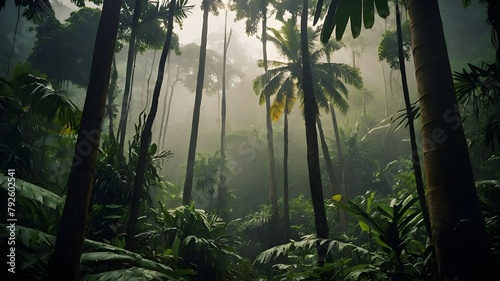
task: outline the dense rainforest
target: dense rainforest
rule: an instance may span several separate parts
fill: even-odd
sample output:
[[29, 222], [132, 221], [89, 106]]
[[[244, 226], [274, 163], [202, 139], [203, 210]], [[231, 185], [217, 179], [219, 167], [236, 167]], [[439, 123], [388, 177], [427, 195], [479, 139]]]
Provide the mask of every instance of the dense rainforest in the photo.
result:
[[500, 2], [492, 0], [111, 0], [0, 0], [0, 280], [191, 280], [196, 281], [255, 280], [498, 280], [500, 273]]

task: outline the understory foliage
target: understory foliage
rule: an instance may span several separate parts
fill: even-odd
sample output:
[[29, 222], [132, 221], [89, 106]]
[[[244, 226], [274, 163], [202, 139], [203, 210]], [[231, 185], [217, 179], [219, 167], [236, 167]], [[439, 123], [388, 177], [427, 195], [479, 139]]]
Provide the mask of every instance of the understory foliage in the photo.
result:
[[[333, 239], [318, 239], [312, 235], [305, 235], [299, 240], [271, 248], [261, 253], [254, 261], [259, 264], [266, 263], [272, 263], [272, 277], [268, 280], [434, 280], [435, 269], [432, 256], [432, 245], [420, 242], [425, 240], [425, 235], [420, 226], [422, 220], [420, 211], [416, 207], [417, 198], [409, 196], [405, 199], [379, 200], [374, 192], [367, 192], [364, 196], [360, 196], [346, 204], [334, 200], [328, 207], [343, 209], [355, 219], [348, 223], [353, 224], [352, 232], [344, 233]], [[327, 249], [327, 258], [324, 268], [316, 267], [316, 247], [322, 247]], [[286, 256], [287, 263], [273, 263], [273, 259]]]
[[[16, 236], [16, 263], [18, 272], [14, 275], [10, 274], [1, 279], [11, 280], [43, 280], [45, 272], [55, 241], [55, 234], [64, 203], [64, 199], [59, 196], [40, 187], [20, 180], [16, 180], [16, 196], [18, 209], [24, 211], [16, 213], [18, 219], [15, 230]], [[156, 261], [147, 259], [134, 252], [127, 251], [116, 246], [87, 239], [84, 245], [84, 252], [81, 259], [81, 276], [88, 280], [115, 280], [137, 278], [147, 280], [184, 280], [183, 275], [192, 274], [188, 271], [183, 271], [178, 274], [170, 267]], [[5, 210], [7, 205], [7, 196], [8, 182], [6, 176], [0, 176], [2, 199], [0, 204]], [[8, 224], [0, 224], [1, 233], [9, 233]], [[3, 251], [7, 251], [7, 243], [1, 243]], [[2, 221], [6, 221], [6, 212], [2, 216]], [[2, 262], [7, 262], [6, 257], [2, 257]], [[2, 241], [7, 238], [2, 237]]]
[[[129, 150], [127, 159], [119, 157], [118, 151], [119, 147], [114, 138], [108, 138], [104, 140], [100, 154], [96, 173], [96, 177], [91, 196], [91, 204], [92, 208], [90, 214], [92, 218], [87, 237], [95, 240], [106, 242], [114, 241], [117, 243], [124, 243], [123, 231], [124, 223], [123, 218], [127, 216], [132, 193], [132, 184], [134, 180], [138, 157], [140, 142], [140, 133], [144, 124], [142, 117], [135, 126], [135, 134], [129, 144]], [[162, 180], [159, 174], [159, 160], [171, 157], [172, 153], [166, 150], [158, 151], [158, 146], [154, 143], [150, 145], [146, 159], [146, 167], [143, 188], [149, 191], [160, 188]], [[143, 200], [145, 204], [151, 206], [153, 203], [148, 192], [143, 192]]]
[[[95, 205], [92, 214], [90, 231], [94, 231], [91, 236], [100, 237], [104, 242], [86, 239], [81, 262], [81, 280], [221, 280], [255, 280], [252, 264], [237, 254], [236, 250], [239, 243], [238, 237], [228, 233], [228, 225], [217, 216], [195, 208], [194, 205], [169, 209], [161, 204], [159, 208], [152, 208], [149, 213], [151, 220], [143, 218], [148, 221], [142, 224], [143, 231], [136, 236], [143, 246], [139, 252], [131, 252], [123, 249], [125, 241], [116, 236], [109, 240], [103, 238], [111, 230], [115, 231], [120, 222], [118, 215], [94, 216], [98, 209], [116, 210], [125, 207], [118, 205]], [[18, 224], [16, 228], [18, 264], [19, 273], [16, 280], [42, 280], [55, 242], [55, 233], [64, 203], [64, 198], [35, 185], [17, 179], [17, 206], [24, 211], [18, 215]], [[2, 200], [0, 205], [6, 210], [8, 182], [6, 176], [0, 176]], [[9, 233], [8, 225], [1, 223], [1, 233]], [[2, 250], [7, 251], [7, 243], [2, 243]], [[4, 213], [2, 220], [7, 221]], [[2, 262], [7, 262], [4, 256]]]
[[[35, 182], [41, 181], [45, 173], [54, 174], [56, 170], [50, 171], [43, 170], [48, 168], [44, 164], [51, 155], [60, 164], [64, 161], [63, 156], [66, 147], [63, 143], [69, 134], [78, 128], [77, 121], [81, 112], [71, 100], [66, 92], [53, 88], [52, 84], [42, 75], [36, 76], [26, 73], [22, 66], [15, 69], [14, 78], [7, 80], [0, 77], [0, 158], [5, 160], [0, 164], [0, 169], [16, 169], [18, 177]], [[42, 181], [47, 185], [58, 180], [50, 176]]]

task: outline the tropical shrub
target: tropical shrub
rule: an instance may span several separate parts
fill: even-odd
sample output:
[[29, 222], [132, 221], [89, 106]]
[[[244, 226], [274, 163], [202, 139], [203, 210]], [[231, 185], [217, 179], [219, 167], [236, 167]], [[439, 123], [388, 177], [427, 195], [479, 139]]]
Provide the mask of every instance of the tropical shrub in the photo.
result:
[[[349, 200], [347, 204], [336, 201], [328, 205], [332, 208], [343, 208], [356, 219], [357, 228], [361, 233], [350, 236], [345, 234], [336, 239], [317, 239], [313, 235], [303, 236], [300, 240], [277, 246], [264, 251], [255, 259], [255, 263], [270, 263], [275, 257], [284, 256], [288, 259], [288, 263], [278, 263], [273, 265], [274, 272], [269, 280], [434, 280], [436, 271], [433, 262], [432, 245], [421, 241], [426, 239], [419, 227], [421, 223], [421, 212], [414, 206], [418, 199], [411, 196], [402, 201], [391, 200], [389, 204], [378, 202], [374, 192], [369, 192], [364, 196], [357, 198], [358, 203]], [[328, 251], [325, 266], [321, 268], [316, 266], [316, 247], [323, 247]]]
[[[55, 194], [40, 187], [21, 180], [16, 179], [16, 225], [15, 229], [16, 245], [16, 274], [8, 274], [1, 280], [9, 280], [15, 276], [15, 280], [43, 280], [49, 259], [54, 246], [56, 237], [53, 235], [56, 231], [64, 203], [64, 199]], [[189, 280], [189, 276], [194, 272], [190, 270], [182, 270], [176, 271], [170, 267], [156, 261], [147, 259], [136, 253], [124, 250], [119, 247], [87, 239], [84, 244], [84, 252], [81, 259], [81, 274], [82, 280], [131, 280], [137, 278], [141, 280]], [[7, 177], [2, 175], [0, 179], [0, 194], [6, 193], [8, 189], [8, 182]], [[7, 242], [8, 236], [2, 235], [0, 239], [1, 251], [7, 252], [8, 243]], [[0, 233], [11, 233], [7, 224], [0, 224]], [[6, 194], [0, 202], [2, 209], [6, 210], [7, 198]], [[3, 212], [1, 217], [2, 221], [7, 221], [7, 212]], [[1, 261], [5, 264], [8, 258], [4, 255]]]
[[[56, 137], [62, 136], [65, 132], [77, 130], [77, 122], [80, 111], [64, 91], [54, 89], [47, 79], [24, 73], [22, 73], [10, 80], [0, 79], [0, 158], [5, 160], [0, 165], [0, 170], [16, 169], [17, 175], [23, 179], [32, 181], [44, 176], [38, 175], [44, 170], [49, 170], [45, 165], [44, 161], [47, 156], [46, 149], [47, 142]], [[44, 184], [53, 178], [44, 178]]]
[[189, 206], [183, 206], [173, 209], [168, 209], [162, 205], [160, 209], [153, 210], [157, 225], [151, 225], [151, 230], [138, 235], [146, 236], [155, 243], [151, 249], [163, 249], [163, 251], [154, 250], [156, 257], [166, 260], [174, 264], [174, 268], [181, 269], [190, 269], [196, 272], [196, 276], [192, 276], [192, 280], [254, 280], [251, 264], [235, 252], [239, 243], [236, 236], [228, 234], [228, 225], [217, 216], [195, 208], [194, 203]]

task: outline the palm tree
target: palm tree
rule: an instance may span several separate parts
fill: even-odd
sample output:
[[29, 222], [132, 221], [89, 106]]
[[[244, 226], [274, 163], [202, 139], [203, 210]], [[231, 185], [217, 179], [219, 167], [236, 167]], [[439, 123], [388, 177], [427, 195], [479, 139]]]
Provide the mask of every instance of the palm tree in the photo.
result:
[[[289, 62], [273, 61], [268, 62], [274, 67], [254, 80], [254, 88], [259, 95], [262, 104], [265, 94], [276, 95], [271, 110], [271, 114], [273, 121], [277, 121], [284, 112], [285, 119], [296, 101], [298, 92], [301, 99], [303, 98], [302, 91], [299, 90], [299, 86], [302, 82], [300, 42], [299, 33], [294, 21], [291, 19], [284, 23], [280, 30], [270, 28], [272, 35], [269, 36], [269, 40], [276, 45], [282, 56], [287, 58]], [[362, 86], [362, 80], [357, 70], [347, 65], [330, 62], [330, 57], [333, 50], [339, 49], [342, 45], [338, 44], [334, 46], [331, 44], [320, 48], [314, 47], [314, 43], [318, 38], [319, 32], [310, 30], [309, 34], [312, 69], [314, 80], [315, 95], [321, 107], [327, 111], [332, 110], [334, 105], [345, 113], [348, 109], [348, 105], [345, 97], [349, 91], [344, 83], [353, 85], [358, 88]], [[327, 59], [326, 63], [319, 61], [325, 55]], [[265, 84], [265, 76], [269, 77], [269, 82]], [[285, 145], [286, 143], [287, 133], [285, 135]], [[330, 178], [333, 179], [333, 177], [330, 172]]]
[[[268, 61], [272, 68], [254, 80], [254, 89], [260, 96], [260, 103], [262, 104], [266, 96], [275, 95], [271, 110], [271, 117], [275, 122], [284, 114], [284, 166], [285, 224], [289, 218], [287, 206], [288, 198], [287, 171], [288, 145], [288, 115], [299, 97], [304, 102], [303, 90], [299, 86], [303, 84], [301, 40], [294, 18], [284, 21], [281, 29], [270, 29], [271, 33], [268, 38], [276, 46], [283, 57], [287, 58], [288, 62], [276, 61]], [[316, 98], [322, 107], [328, 109], [330, 100], [344, 112], [347, 111], [348, 105], [343, 96], [347, 94], [347, 89], [343, 82], [360, 87], [362, 82], [357, 71], [353, 68], [343, 64], [319, 62], [326, 53], [329, 62], [330, 52], [324, 47], [315, 47], [314, 43], [320, 32], [310, 30], [308, 37], [308, 44], [311, 60], [311, 70], [314, 75], [313, 86]], [[329, 171], [330, 182], [333, 189], [333, 170], [330, 166]], [[330, 156], [325, 156], [325, 161], [329, 160]], [[321, 143], [326, 143], [323, 137]], [[327, 154], [328, 150], [322, 149]], [[328, 47], [334, 49], [332, 45]]]
[[79, 271], [80, 261], [85, 235], [91, 189], [94, 179], [96, 168], [98, 150], [109, 82], [112, 61], [114, 53], [120, 15], [121, 1], [117, 0], [105, 0], [96, 37], [89, 82], [77, 140], [73, 162], [67, 185], [68, 190], [54, 250], [48, 268], [46, 280], [76, 280]]
[[[319, 153], [316, 126], [316, 120], [318, 116], [318, 107], [314, 92], [314, 86], [311, 65], [311, 57], [309, 53], [309, 43], [307, 22], [308, 14], [308, 0], [303, 0], [303, 7], [301, 18], [300, 30], [301, 38], [302, 67], [303, 77], [302, 87], [304, 99], [304, 114], [306, 131], [307, 157], [309, 176], [309, 183], [314, 212], [316, 233], [317, 238], [327, 239], [329, 234], [325, 210], [322, 187], [321, 176], [319, 161]], [[325, 247], [317, 243], [318, 259], [318, 266], [323, 267], [326, 253]]]
[[[475, 187], [467, 146], [459, 112], [453, 110], [457, 104], [438, 5], [435, 1], [422, 0], [408, 2], [414, 59], [419, 95], [422, 137], [425, 140], [433, 140], [433, 145], [424, 145], [424, 167], [426, 172], [428, 203], [438, 264], [441, 278], [451, 280], [455, 278], [467, 280], [477, 279], [486, 280], [491, 277], [491, 257], [483, 219]], [[445, 139], [435, 137], [435, 131], [442, 132]], [[449, 167], [444, 169], [439, 167]], [[467, 222], [462, 221], [466, 218]]]
[[[422, 136], [424, 145], [424, 164], [427, 186], [427, 193], [433, 240], [441, 280], [493, 280], [495, 275], [493, 271], [492, 260], [475, 185], [465, 137], [457, 104], [439, 9], [437, 1], [429, 0], [408, 0], [407, 5], [410, 21], [410, 29], [413, 47], [416, 80], [418, 85]], [[322, 40], [327, 42], [335, 26], [337, 39], [344, 33], [345, 25], [351, 16], [357, 20], [351, 20], [351, 29], [357, 33], [361, 28], [361, 7], [353, 8], [348, 1], [332, 1], [339, 6], [329, 7], [329, 15], [325, 20]], [[367, 22], [373, 24], [373, 2], [366, 0], [363, 16], [367, 28]], [[387, 1], [375, 1], [380, 16], [387, 16], [389, 12]], [[335, 15], [345, 13], [346, 9], [353, 11], [348, 16], [334, 22]]]
[[[232, 7], [232, 9], [237, 11], [236, 20], [246, 18], [246, 33], [250, 35], [257, 32], [258, 21], [261, 20], [261, 30], [262, 28], [261, 38], [263, 54], [262, 67], [264, 68], [264, 72], [268, 72], [267, 45], [267, 12], [268, 0], [237, 0]], [[270, 198], [272, 209], [273, 220], [276, 222], [279, 217], [278, 198], [277, 193], [276, 170], [275, 160], [274, 145], [273, 131], [271, 117], [271, 104], [269, 95], [264, 95], [264, 99], [266, 106], [266, 124], [269, 164], [270, 186]]]
[[193, 183], [195, 159], [200, 115], [202, 96], [204, 79], [205, 77], [205, 67], [207, 43], [208, 23], [208, 16], [210, 11], [215, 14], [218, 15], [218, 10], [222, 5], [221, 0], [202, 0], [203, 19], [202, 32], [200, 48], [199, 62], [195, 98], [195, 102], [194, 106], [192, 124], [187, 163], [186, 174], [183, 192], [183, 204], [188, 205], [191, 199], [191, 195]]

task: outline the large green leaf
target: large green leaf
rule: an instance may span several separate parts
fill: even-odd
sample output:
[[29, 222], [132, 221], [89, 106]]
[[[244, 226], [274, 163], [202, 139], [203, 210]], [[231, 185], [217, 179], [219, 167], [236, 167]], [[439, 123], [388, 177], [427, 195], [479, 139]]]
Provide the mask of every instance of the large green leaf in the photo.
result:
[[143, 268], [137, 267], [131, 267], [131, 268], [109, 271], [101, 273], [95, 274], [86, 275], [85, 278], [86, 281], [116, 281], [139, 280], [137, 281], [157, 280], [161, 281], [166, 280], [182, 280], [159, 272]]
[[374, 2], [372, 1], [363, 1], [363, 19], [364, 27], [367, 29], [369, 29], [373, 27], [375, 19], [374, 14], [375, 14], [374, 7]]
[[[350, 19], [351, 27], [351, 31], [354, 38], [358, 37], [361, 31], [362, 26], [361, 23], [361, 19], [363, 19], [363, 24], [366, 29], [373, 27], [374, 21], [374, 7], [376, 7], [378, 15], [383, 18], [386, 18], [390, 13], [388, 5], [388, 0], [339, 0], [337, 1], [331, 1], [328, 10], [326, 17], [325, 17], [321, 34], [321, 41], [324, 43], [328, 42], [334, 29], [335, 29], [336, 40], [341, 40], [345, 31], [348, 22]], [[319, 2], [316, 8], [319, 9]]]
[[[182, 276], [195, 274], [192, 270], [185, 270], [175, 271], [171, 268], [163, 264], [144, 258], [139, 254], [115, 247], [107, 244], [86, 239], [84, 243], [84, 252], [81, 259], [82, 268], [85, 272], [85, 280], [188, 280]], [[56, 241], [56, 237], [35, 229], [25, 227], [20, 225], [16, 225], [16, 235], [19, 246], [20, 255], [27, 257], [36, 256], [37, 260], [27, 260], [18, 266], [21, 268], [38, 268], [47, 264]], [[7, 233], [6, 225], [0, 223], [0, 229], [2, 233]], [[91, 264], [98, 263], [101, 272], [96, 272], [97, 269]], [[114, 270], [102, 271], [102, 269], [111, 268], [111, 264]], [[38, 274], [43, 274], [43, 271], [39, 271]], [[108, 267], [105, 264], [110, 263]]]
[[[18, 179], [15, 180], [16, 192], [16, 196], [22, 197], [35, 202], [52, 209], [56, 209], [61, 207], [64, 201], [61, 197], [43, 188], [25, 181]], [[0, 187], [7, 191], [8, 189], [8, 177], [4, 175], [0, 175]]]
[[68, 125], [73, 128], [76, 128], [78, 124], [78, 118], [81, 112], [75, 104], [61, 91], [54, 90], [48, 80], [28, 74], [23, 74], [13, 79], [12, 83], [20, 85], [20, 86], [16, 88], [16, 96], [20, 97], [24, 106], [28, 106], [32, 112], [44, 116], [49, 121], [57, 120], [62, 125]]
[[[354, 4], [349, 1], [341, 0], [338, 6], [336, 16], [336, 21], [335, 19], [336, 24], [335, 29], [336, 34], [336, 38], [339, 42], [341, 40], [345, 31], [348, 22], [353, 13], [357, 13], [358, 11], [354, 10]], [[359, 11], [360, 14], [362, 12], [360, 11]]]
[[255, 259], [254, 263], [260, 263], [262, 264], [267, 263], [273, 259], [278, 257], [282, 255], [290, 255], [292, 251], [298, 250], [307, 251], [311, 251], [316, 248], [318, 244], [324, 246], [327, 250], [327, 254], [334, 250], [341, 253], [345, 249], [349, 249], [357, 252], [362, 255], [369, 253], [369, 251], [363, 248], [353, 244], [331, 239], [320, 239], [316, 238], [312, 235], [307, 235], [302, 237], [302, 239], [298, 241], [292, 241], [286, 244], [276, 246], [266, 250], [259, 254]]
[[106, 251], [102, 252], [97, 252], [83, 253], [81, 257], [81, 263], [94, 262], [109, 261], [113, 260], [124, 261], [134, 261], [134, 258], [130, 256], [124, 254], [120, 254], [114, 253], [110, 251]]
[[354, 39], [355, 38], [356, 38], [360, 35], [362, 26], [361, 25], [362, 15], [359, 11], [363, 10], [362, 9], [362, 0], [351, 0], [351, 4], [350, 11], [351, 11], [350, 15], [351, 27], [351, 31]]

